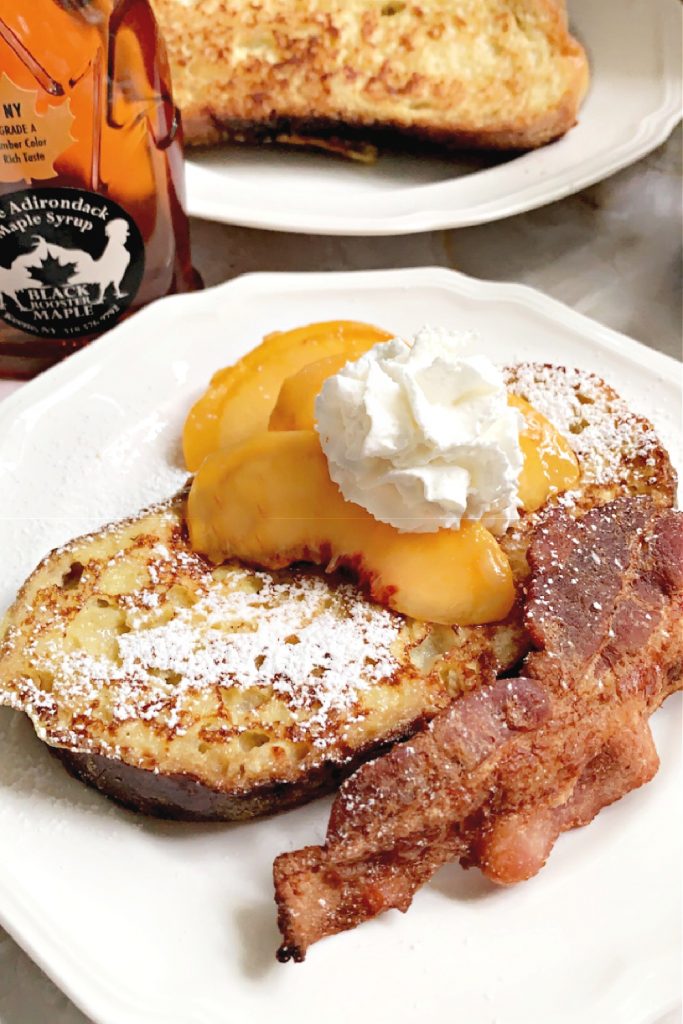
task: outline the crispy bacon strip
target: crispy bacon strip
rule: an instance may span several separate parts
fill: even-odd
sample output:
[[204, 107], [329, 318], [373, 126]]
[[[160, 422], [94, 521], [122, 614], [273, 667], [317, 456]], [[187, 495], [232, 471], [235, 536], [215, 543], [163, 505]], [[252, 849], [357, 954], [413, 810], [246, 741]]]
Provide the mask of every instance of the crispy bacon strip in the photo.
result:
[[683, 513], [658, 509], [647, 499], [624, 498], [575, 520], [557, 509], [538, 530], [528, 554], [532, 572], [528, 593], [527, 625], [538, 650], [527, 657], [522, 678], [498, 681], [456, 700], [422, 732], [361, 769], [343, 785], [332, 808], [325, 845], [280, 855], [273, 864], [278, 920], [284, 940], [277, 958], [303, 960], [308, 946], [321, 938], [352, 927], [389, 908], [407, 910], [417, 889], [445, 862], [459, 857], [465, 866], [477, 866], [490, 878], [505, 885], [529, 878], [543, 866], [560, 832], [589, 822], [602, 807], [652, 778], [659, 766], [647, 719], [668, 694], [681, 686], [683, 667]]

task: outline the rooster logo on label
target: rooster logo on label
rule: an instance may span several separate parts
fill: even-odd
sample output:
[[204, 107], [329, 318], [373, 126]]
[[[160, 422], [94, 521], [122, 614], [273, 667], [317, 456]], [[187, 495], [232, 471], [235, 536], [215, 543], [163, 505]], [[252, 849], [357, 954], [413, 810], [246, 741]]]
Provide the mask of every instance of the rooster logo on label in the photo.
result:
[[115, 298], [125, 298], [119, 287], [132, 257], [125, 246], [129, 233], [128, 224], [122, 219], [116, 219], [107, 224], [104, 230], [108, 240], [104, 252], [97, 260], [84, 250], [70, 249], [48, 242], [40, 235], [34, 235], [35, 245], [32, 251], [16, 258], [8, 269], [0, 268], [0, 308], [5, 308], [4, 298], [9, 296], [21, 311], [28, 312], [18, 299], [20, 292], [39, 288], [77, 285], [96, 286], [97, 292], [96, 296], [89, 295], [95, 305], [104, 303], [107, 290], [111, 285]]

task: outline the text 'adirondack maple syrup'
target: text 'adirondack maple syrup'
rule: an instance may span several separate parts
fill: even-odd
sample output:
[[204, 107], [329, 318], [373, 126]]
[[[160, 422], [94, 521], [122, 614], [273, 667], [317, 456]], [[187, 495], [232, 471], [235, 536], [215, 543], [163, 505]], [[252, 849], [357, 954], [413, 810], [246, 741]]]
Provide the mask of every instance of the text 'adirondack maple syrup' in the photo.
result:
[[3, 0], [0, 9], [0, 377], [28, 378], [74, 351], [136, 309], [164, 295], [199, 287], [201, 282], [191, 265], [188, 222], [183, 209], [182, 143], [179, 115], [173, 101], [166, 54], [148, 0], [16, 0]]

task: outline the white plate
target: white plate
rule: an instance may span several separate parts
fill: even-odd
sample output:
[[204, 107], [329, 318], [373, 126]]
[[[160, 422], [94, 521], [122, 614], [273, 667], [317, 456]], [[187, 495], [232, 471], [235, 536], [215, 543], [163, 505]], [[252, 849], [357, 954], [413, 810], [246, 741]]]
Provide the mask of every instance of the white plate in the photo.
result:
[[[680, 703], [673, 698], [653, 719], [662, 766], [654, 782], [603, 812], [591, 826], [562, 837], [548, 865], [535, 880], [507, 891], [493, 888], [477, 873], [449, 865], [418, 895], [408, 915], [394, 913], [313, 947], [304, 966], [276, 964], [277, 938], [270, 866], [276, 853], [323, 839], [329, 800], [265, 821], [232, 826], [163, 824], [125, 812], [67, 776], [35, 738], [25, 717], [5, 710], [0, 717], [0, 922], [84, 1011], [101, 1024], [224, 1024], [249, 1020], [332, 1024], [388, 1018], [400, 1024], [456, 1019], [472, 1024], [649, 1024], [676, 1002], [680, 983]], [[0, 492], [4, 496], [0, 532], [0, 609], [12, 599], [16, 586], [51, 545], [172, 491], [183, 475], [178, 459], [178, 432], [188, 406], [215, 368], [238, 357], [270, 330], [333, 317], [369, 319], [396, 331], [412, 331], [424, 322], [479, 330], [488, 351], [498, 359], [549, 359], [595, 369], [619, 389], [635, 408], [650, 414], [680, 466], [680, 365], [527, 288], [480, 282], [443, 269], [367, 273], [246, 276], [216, 289], [157, 302], [0, 405]]]
[[576, 127], [557, 143], [497, 165], [489, 157], [467, 164], [463, 160], [384, 156], [373, 166], [363, 166], [327, 156], [265, 148], [224, 147], [189, 156], [187, 164], [188, 208], [192, 215], [252, 227], [318, 234], [363, 235], [392, 235], [477, 224], [513, 215], [554, 201], [605, 178], [643, 156], [665, 140], [681, 116], [681, 0], [569, 0], [573, 29], [589, 51], [593, 82]]

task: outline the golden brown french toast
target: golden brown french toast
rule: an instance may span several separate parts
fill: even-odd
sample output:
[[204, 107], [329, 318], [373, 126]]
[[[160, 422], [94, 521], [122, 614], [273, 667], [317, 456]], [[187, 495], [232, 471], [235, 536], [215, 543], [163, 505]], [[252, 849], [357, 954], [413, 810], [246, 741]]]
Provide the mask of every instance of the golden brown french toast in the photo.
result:
[[[28, 713], [39, 735], [76, 774], [124, 804], [151, 814], [190, 819], [241, 819], [287, 808], [333, 787], [365, 759], [429, 719], [456, 694], [482, 684], [518, 661], [529, 647], [518, 603], [505, 623], [451, 628], [416, 621], [371, 603], [349, 582], [306, 567], [259, 572], [234, 562], [215, 567], [189, 548], [183, 521], [184, 494], [166, 503], [72, 543], [50, 554], [27, 581], [7, 615], [0, 650], [0, 703]], [[634, 415], [603, 381], [582, 371], [524, 363], [507, 371], [509, 389], [525, 397], [569, 438], [581, 462], [581, 483], [539, 511], [526, 516], [502, 539], [520, 589], [527, 574], [526, 553], [531, 531], [552, 504], [583, 511], [622, 494], [649, 494], [658, 506], [674, 504], [676, 479], [670, 461], [648, 422]]]
[[182, 110], [187, 142], [200, 145], [231, 141], [313, 144], [364, 158], [363, 143], [413, 139], [452, 148], [529, 149], [556, 139], [573, 126], [588, 83], [588, 62], [582, 46], [569, 34], [565, 6], [557, 0], [254, 0], [248, 4], [229, 0], [154, 0], [154, 7], [168, 47], [176, 98]]

